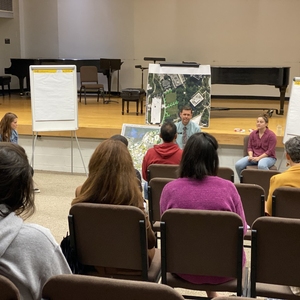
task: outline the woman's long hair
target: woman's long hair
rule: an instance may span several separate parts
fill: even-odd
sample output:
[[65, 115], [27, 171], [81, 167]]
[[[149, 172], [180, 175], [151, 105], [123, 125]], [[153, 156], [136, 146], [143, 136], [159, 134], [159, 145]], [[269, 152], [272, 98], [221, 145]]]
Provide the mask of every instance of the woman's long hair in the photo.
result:
[[5, 216], [11, 212], [15, 212], [17, 215], [21, 215], [25, 218], [33, 214], [35, 210], [32, 174], [32, 169], [28, 162], [28, 160], [25, 151], [21, 146], [7, 142], [0, 143], [0, 204], [4, 204], [8, 207], [9, 213], [0, 211], [0, 216]]
[[8, 112], [3, 117], [0, 122], [0, 133], [3, 142], [10, 142], [10, 138], [12, 133], [11, 123], [18, 117], [14, 113]]
[[207, 133], [201, 132], [192, 135], [188, 140], [186, 144], [183, 152], [179, 170], [180, 177], [185, 177], [198, 179], [202, 179], [206, 176], [216, 176], [218, 170], [219, 164], [219, 160], [217, 151], [218, 147], [218, 143], [216, 139], [211, 135]]
[[101, 143], [95, 150], [90, 160], [89, 167], [89, 175], [81, 189], [80, 195], [73, 200], [72, 204], [83, 202], [101, 203], [105, 204], [130, 205], [139, 207], [143, 204], [143, 199], [138, 180], [136, 176], [131, 156], [125, 144], [117, 140], [110, 140], [110, 139]]

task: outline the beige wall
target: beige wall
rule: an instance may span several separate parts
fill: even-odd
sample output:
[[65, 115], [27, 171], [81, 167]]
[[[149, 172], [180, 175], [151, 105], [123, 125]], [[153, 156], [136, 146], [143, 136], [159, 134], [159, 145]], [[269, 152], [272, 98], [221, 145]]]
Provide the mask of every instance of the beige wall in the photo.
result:
[[[147, 65], [142, 59], [146, 56], [161, 56], [172, 62], [195, 61], [205, 64], [220, 65], [291, 66], [291, 78], [300, 75], [300, 40], [297, 33], [300, 23], [300, 0], [154, 0], [15, 0], [17, 10], [20, 1], [20, 17], [7, 21], [0, 18], [0, 51], [5, 54], [0, 58], [0, 68], [9, 66], [9, 57], [21, 55], [25, 57], [47, 57], [96, 58], [100, 57], [121, 58], [124, 62], [120, 73], [121, 88], [141, 85], [141, 71], [133, 67], [137, 64]], [[274, 87], [260, 86], [221, 86], [213, 85], [211, 94], [279, 96], [278, 92]], [[7, 47], [2, 46], [6, 35], [20, 39]], [[116, 78], [112, 87], [116, 88]]]

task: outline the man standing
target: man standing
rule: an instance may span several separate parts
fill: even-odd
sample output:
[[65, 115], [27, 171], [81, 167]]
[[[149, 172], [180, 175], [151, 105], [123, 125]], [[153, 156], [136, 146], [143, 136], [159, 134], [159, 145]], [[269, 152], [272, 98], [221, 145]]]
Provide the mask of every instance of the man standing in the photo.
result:
[[183, 149], [189, 137], [195, 133], [199, 132], [201, 131], [199, 125], [198, 125], [192, 121], [190, 121], [192, 117], [192, 111], [191, 107], [187, 106], [183, 106], [180, 111], [180, 115], [181, 121], [177, 123], [176, 124], [178, 136], [177, 137], [177, 143], [180, 148]]
[[160, 132], [160, 136], [164, 142], [162, 144], [156, 145], [148, 150], [144, 157], [142, 165], [142, 175], [143, 179], [147, 181], [147, 170], [149, 165], [154, 164], [179, 164], [181, 160], [182, 151], [176, 143], [177, 134], [177, 130], [176, 125], [172, 122], [167, 122], [162, 125]]

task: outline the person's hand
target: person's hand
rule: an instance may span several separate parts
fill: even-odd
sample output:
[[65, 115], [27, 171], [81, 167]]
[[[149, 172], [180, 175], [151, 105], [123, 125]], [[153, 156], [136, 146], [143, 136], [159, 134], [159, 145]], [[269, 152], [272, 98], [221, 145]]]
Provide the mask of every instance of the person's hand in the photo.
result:
[[260, 160], [259, 157], [253, 157], [252, 160], [252, 162], [258, 162]]
[[248, 156], [248, 161], [252, 161], [253, 159], [253, 157], [252, 156]]

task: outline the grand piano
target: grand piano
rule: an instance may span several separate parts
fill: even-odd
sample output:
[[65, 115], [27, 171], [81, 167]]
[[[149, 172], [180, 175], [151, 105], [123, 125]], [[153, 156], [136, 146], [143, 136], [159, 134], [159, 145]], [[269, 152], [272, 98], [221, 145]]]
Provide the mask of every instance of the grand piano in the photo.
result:
[[[76, 65], [77, 69], [77, 72], [79, 72], [81, 66], [96, 66], [99, 73], [103, 73], [107, 78], [108, 92], [109, 96], [111, 92], [111, 76], [114, 71], [119, 71], [122, 63], [120, 59], [35, 59], [11, 58], [11, 65], [9, 68], [5, 68], [5, 74], [9, 74], [17, 76], [19, 80], [20, 93], [23, 94], [24, 92], [24, 80], [26, 77], [26, 84], [27, 90], [30, 90], [30, 86], [29, 67], [31, 65]], [[119, 75], [118, 77], [118, 88], [119, 86]]]
[[284, 107], [285, 95], [289, 82], [290, 67], [246, 67], [238, 66], [234, 67], [220, 66], [211, 66], [211, 84], [222, 84], [245, 85], [270, 85], [274, 86], [279, 89], [280, 93], [280, 107], [279, 111], [275, 109], [276, 113], [280, 115], [284, 115]]

